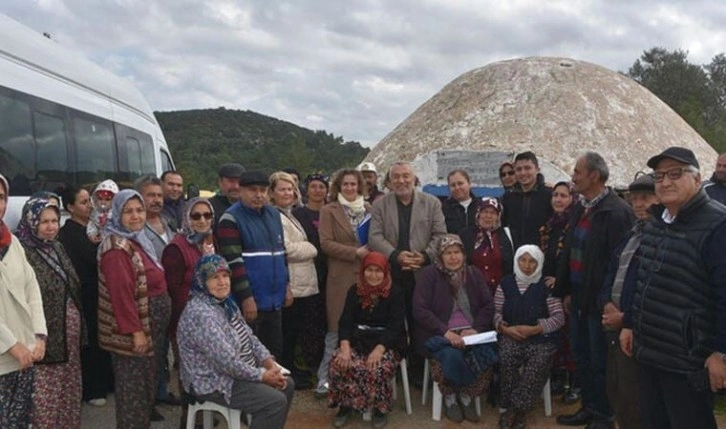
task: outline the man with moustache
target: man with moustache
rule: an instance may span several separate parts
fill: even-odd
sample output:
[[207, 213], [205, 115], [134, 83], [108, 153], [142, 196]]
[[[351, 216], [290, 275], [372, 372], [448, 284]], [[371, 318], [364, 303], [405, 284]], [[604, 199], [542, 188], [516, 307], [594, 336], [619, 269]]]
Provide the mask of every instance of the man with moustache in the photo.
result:
[[216, 233], [220, 253], [228, 262], [231, 272], [231, 281], [232, 293], [242, 312], [246, 321], [251, 325], [256, 335], [275, 357], [282, 357], [282, 307], [292, 304], [292, 294], [289, 288], [289, 276], [287, 268], [282, 224], [279, 210], [268, 204], [267, 195], [269, 185], [268, 176], [260, 171], [242, 172], [239, 178], [239, 201], [232, 205], [221, 217]]
[[240, 177], [245, 170], [242, 165], [235, 163], [227, 163], [219, 167], [218, 174], [218, 183], [219, 189], [218, 193], [209, 200], [213, 207], [215, 217], [213, 227], [215, 231], [221, 217], [227, 209], [239, 200], [240, 188]]
[[703, 183], [703, 188], [709, 196], [712, 199], [726, 205], [726, 153], [724, 153], [719, 155], [716, 165], [716, 168], [711, 178]]
[[361, 173], [366, 184], [365, 201], [372, 205], [377, 200], [383, 197], [385, 193], [379, 190], [377, 186], [377, 170], [375, 164], [368, 162], [362, 162], [357, 168]]
[[185, 202], [183, 188], [183, 179], [181, 174], [176, 171], [170, 170], [164, 172], [161, 177], [164, 200], [163, 205], [163, 212], [170, 222], [170, 226], [174, 231], [178, 231], [182, 226], [182, 220]]

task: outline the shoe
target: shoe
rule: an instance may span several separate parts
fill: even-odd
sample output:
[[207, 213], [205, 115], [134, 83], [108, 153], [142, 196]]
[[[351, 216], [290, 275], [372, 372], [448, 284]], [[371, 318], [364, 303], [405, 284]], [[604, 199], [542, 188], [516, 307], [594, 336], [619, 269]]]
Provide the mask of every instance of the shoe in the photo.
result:
[[157, 398], [156, 400], [156, 404], [160, 404], [172, 406], [180, 406], [181, 404], [181, 400], [174, 395], [173, 393], [169, 392], [166, 398]]
[[599, 420], [594, 420], [589, 423], [586, 427], [585, 429], [614, 429], [614, 423], [611, 421], [601, 420], [597, 419]]
[[156, 408], [154, 408], [151, 414], [151, 421], [154, 422], [163, 421], [165, 420], [164, 416], [160, 413], [158, 411]]
[[477, 413], [474, 399], [471, 399], [468, 405], [464, 406], [463, 404], [461, 407], [463, 414], [464, 419], [471, 422], [475, 423], [479, 421], [479, 417]]
[[510, 410], [508, 410], [500, 414], [498, 426], [499, 426], [499, 429], [511, 429], [514, 417], [514, 413]]
[[317, 399], [323, 399], [327, 398], [328, 394], [328, 390], [327, 386], [323, 386], [316, 388], [314, 391], [314, 397]]
[[334, 418], [333, 425], [336, 429], [342, 427], [346, 424], [349, 417], [352, 411], [352, 408], [340, 406], [339, 409]]
[[102, 407], [106, 405], [108, 403], [107, 402], [106, 398], [96, 398], [86, 401], [91, 405], [97, 407]]
[[566, 405], [570, 405], [575, 403], [581, 399], [581, 389], [577, 387], [570, 389], [563, 397], [563, 403]]
[[568, 426], [583, 426], [589, 424], [593, 419], [593, 414], [588, 410], [584, 408], [580, 408], [576, 413], [568, 415], [562, 415], [558, 416], [556, 420], [558, 424]]
[[373, 425], [373, 427], [377, 429], [381, 429], [385, 427], [387, 423], [387, 415], [384, 413], [376, 409], [375, 411], [374, 409], [374, 414], [372, 419]]
[[445, 406], [446, 417], [450, 420], [456, 423], [462, 422], [464, 418], [462, 411], [458, 403], [455, 403], [450, 406]]

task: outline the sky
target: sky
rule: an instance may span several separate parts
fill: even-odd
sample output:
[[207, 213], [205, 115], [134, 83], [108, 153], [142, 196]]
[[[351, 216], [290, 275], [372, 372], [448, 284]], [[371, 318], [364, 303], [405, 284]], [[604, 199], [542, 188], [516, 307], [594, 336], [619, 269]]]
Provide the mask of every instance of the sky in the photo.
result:
[[626, 71], [644, 51], [655, 46], [687, 50], [691, 63], [704, 64], [726, 49], [726, 10], [719, 1], [585, 0], [381, 0], [377, 1], [305, 0], [286, 1], [182, 0], [3, 0], [0, 11], [36, 31], [50, 33], [55, 41], [76, 50], [107, 69], [133, 82], [145, 95], [154, 110], [164, 111], [222, 107], [254, 111], [373, 146], [423, 103], [460, 74], [496, 61], [529, 56], [558, 56], [589, 61], [617, 71]]

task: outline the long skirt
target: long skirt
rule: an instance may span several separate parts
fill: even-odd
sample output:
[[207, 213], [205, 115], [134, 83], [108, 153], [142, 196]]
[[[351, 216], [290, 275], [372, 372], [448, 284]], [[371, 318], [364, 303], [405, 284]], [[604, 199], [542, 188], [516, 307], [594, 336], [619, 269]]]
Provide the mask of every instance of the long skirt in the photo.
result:
[[381, 365], [375, 370], [371, 371], [366, 366], [367, 355], [351, 351], [351, 366], [345, 370], [341, 370], [334, 362], [339, 350], [334, 355], [330, 366], [329, 381], [329, 403], [331, 407], [341, 406], [348, 407], [361, 412], [367, 412], [376, 409], [381, 412], [389, 413], [392, 403], [392, 388], [391, 381], [395, 374], [401, 358], [394, 351], [386, 350], [381, 359]]
[[7, 429], [25, 429], [29, 427], [32, 419], [32, 397], [35, 368], [31, 367], [21, 371], [20, 370], [5, 374], [0, 376], [0, 428]]
[[455, 387], [450, 385], [447, 381], [444, 374], [443, 368], [439, 362], [431, 358], [430, 362], [431, 376], [433, 380], [437, 382], [443, 395], [458, 394], [468, 396], [472, 398], [484, 395], [488, 390], [493, 374], [493, 369], [491, 366], [482, 372], [473, 380], [471, 384], [461, 387]]
[[47, 428], [51, 429], [60, 428], [81, 428], [82, 389], [80, 356], [81, 342], [81, 314], [75, 305], [69, 298], [66, 302], [66, 342], [68, 361], [64, 363], [46, 364], [36, 365], [33, 399], [33, 429]]
[[[146, 429], [150, 427], [150, 418], [154, 407], [157, 384], [157, 356], [130, 356], [112, 353], [112, 363], [115, 380], [116, 420], [118, 429]], [[152, 339], [155, 350], [158, 346], [158, 342], [163, 340], [169, 321], [171, 309], [170, 297], [166, 293], [160, 296], [149, 298], [149, 308], [151, 321]]]
[[551, 343], [541, 343], [537, 344], [525, 341], [521, 342], [503, 336], [499, 343], [500, 349], [501, 393], [501, 407], [521, 412], [526, 412], [533, 408], [535, 401], [539, 396], [549, 377], [553, 356], [556, 350], [557, 346]]

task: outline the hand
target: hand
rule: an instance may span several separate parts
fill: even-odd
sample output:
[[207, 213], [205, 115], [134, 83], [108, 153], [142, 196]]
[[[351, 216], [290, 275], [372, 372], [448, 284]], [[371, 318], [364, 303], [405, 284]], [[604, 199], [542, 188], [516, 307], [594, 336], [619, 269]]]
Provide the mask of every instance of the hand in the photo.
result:
[[478, 333], [475, 329], [469, 328], [461, 331], [460, 336], [463, 337], [464, 337], [477, 334]]
[[555, 285], [556, 279], [555, 277], [551, 276], [546, 276], [545, 279], [545, 284], [549, 289], [553, 289]]
[[279, 367], [274, 368], [265, 370], [262, 375], [262, 382], [274, 388], [283, 390], [286, 387], [287, 383], [286, 377], [282, 374]]
[[9, 352], [11, 356], [17, 360], [20, 366], [21, 371], [33, 365], [33, 356], [30, 350], [24, 345], [18, 342], [10, 348]]
[[276, 368], [278, 368], [277, 364], [274, 358], [275, 357], [269, 357], [263, 361], [262, 364], [263, 367], [268, 370]]
[[422, 267], [425, 263], [426, 260], [424, 254], [420, 252], [416, 251], [412, 253], [414, 254], [414, 255], [412, 259], [412, 269], [418, 269]]
[[463, 338], [459, 335], [451, 331], [447, 331], [444, 335], [445, 338], [449, 341], [452, 346], [456, 348], [462, 349], [466, 346], [465, 345]]
[[622, 322], [624, 313], [619, 311], [612, 302], [608, 302], [605, 306], [603, 311], [602, 320], [602, 325], [606, 328], [610, 330], [617, 330], [622, 328]]
[[150, 343], [146, 334], [142, 331], [137, 331], [132, 334], [133, 344], [133, 352], [137, 354], [144, 354], [148, 351]]
[[293, 305], [294, 299], [291, 289], [290, 285], [288, 283], [288, 287], [287, 287], [285, 299], [283, 305], [285, 307], [289, 307]]
[[355, 252], [357, 258], [359, 259], [363, 259], [370, 251], [367, 246], [362, 246], [358, 248], [357, 248]]
[[397, 257], [397, 263], [401, 266], [402, 270], [411, 270], [411, 264], [413, 263], [413, 259], [414, 255], [413, 252], [407, 251], [401, 251]]
[[257, 319], [257, 309], [256, 304], [253, 297], [247, 297], [242, 303], [243, 311], [243, 315], [246, 322], [251, 323]]
[[517, 326], [503, 326], [501, 329], [502, 334], [503, 334], [515, 340], [516, 341], [522, 341], [526, 339], [527, 337], [523, 335], [520, 331]]
[[621, 351], [628, 357], [632, 357], [633, 335], [632, 330], [627, 328], [623, 328], [619, 335], [619, 339]]
[[571, 312], [571, 295], [568, 295], [564, 297], [563, 302], [563, 306], [566, 314], [569, 315]]
[[32, 352], [32, 356], [33, 362], [41, 361], [44, 357], [46, 349], [46, 341], [41, 339], [36, 338], [36, 341]]
[[705, 365], [708, 369], [711, 389], [714, 393], [721, 389], [726, 388], [726, 364], [719, 353], [713, 352], [707, 359]]
[[383, 354], [384, 354], [384, 347], [380, 345], [377, 345], [368, 356], [366, 363], [367, 368], [372, 371], [377, 369], [380, 366]]
[[350, 349], [345, 349], [345, 350], [341, 348], [335, 358], [334, 364], [338, 366], [341, 370], [347, 370], [351, 365], [352, 360], [351, 355]]

